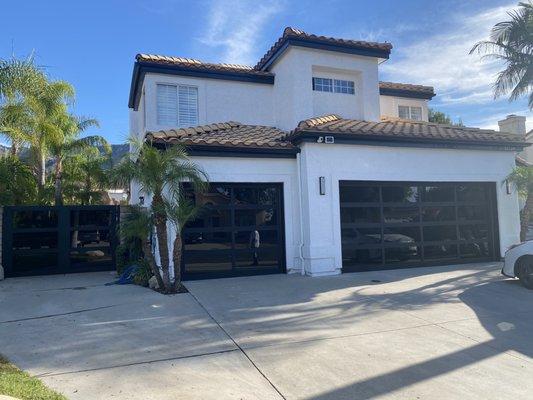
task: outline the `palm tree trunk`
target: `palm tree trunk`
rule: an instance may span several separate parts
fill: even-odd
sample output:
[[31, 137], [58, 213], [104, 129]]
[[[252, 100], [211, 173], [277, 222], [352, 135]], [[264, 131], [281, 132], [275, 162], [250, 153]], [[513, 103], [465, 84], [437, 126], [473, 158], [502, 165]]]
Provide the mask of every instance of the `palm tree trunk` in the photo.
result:
[[61, 157], [56, 159], [55, 174], [55, 205], [58, 206], [63, 205], [62, 192], [62, 161]]
[[156, 279], [159, 287], [162, 291], [164, 288], [164, 283], [161, 277], [160, 271], [155, 262], [150, 243], [148, 240], [142, 240], [142, 248], [144, 256], [150, 267]]
[[528, 192], [528, 195], [526, 199], [525, 205], [520, 214], [520, 223], [521, 227], [520, 232], [520, 238], [521, 242], [525, 241], [529, 225], [530, 218], [533, 207], [533, 192]]
[[176, 291], [181, 284], [181, 272], [182, 250], [182, 243], [181, 232], [177, 231], [173, 246], [173, 265], [174, 277], [173, 290]]
[[163, 207], [163, 199], [161, 193], [155, 193], [152, 204], [154, 210], [156, 233], [162, 272], [162, 276], [164, 287], [166, 292], [170, 292], [172, 288], [170, 280], [169, 269], [169, 255], [168, 244], [167, 223], [167, 219], [165, 213], [160, 211]]

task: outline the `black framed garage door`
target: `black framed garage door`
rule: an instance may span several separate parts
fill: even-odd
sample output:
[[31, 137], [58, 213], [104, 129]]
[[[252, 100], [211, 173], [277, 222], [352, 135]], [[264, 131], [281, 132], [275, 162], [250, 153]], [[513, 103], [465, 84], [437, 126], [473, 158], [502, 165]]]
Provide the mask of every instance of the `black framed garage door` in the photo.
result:
[[285, 271], [285, 252], [282, 184], [270, 183], [211, 183], [207, 193], [195, 194], [190, 186], [185, 186], [196, 205], [201, 206], [199, 216], [185, 227], [183, 234], [184, 247], [183, 252], [183, 279], [195, 279], [281, 273]]
[[420, 182], [376, 182], [342, 181], [339, 183], [343, 271], [347, 272], [470, 262], [499, 259], [499, 243], [497, 223], [495, 183], [442, 183]]

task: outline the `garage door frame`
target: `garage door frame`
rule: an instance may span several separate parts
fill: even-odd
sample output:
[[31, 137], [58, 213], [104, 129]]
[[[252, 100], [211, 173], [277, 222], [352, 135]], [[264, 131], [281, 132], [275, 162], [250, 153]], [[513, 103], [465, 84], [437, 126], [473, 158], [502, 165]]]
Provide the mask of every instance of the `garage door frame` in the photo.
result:
[[[341, 237], [341, 251], [343, 263], [342, 268], [343, 272], [352, 272], [372, 270], [381, 270], [401, 268], [443, 265], [457, 263], [492, 261], [500, 259], [499, 238], [499, 230], [496, 195], [496, 182], [442, 182], [420, 181], [363, 181], [339, 180], [339, 197]], [[462, 240], [459, 232], [460, 226], [467, 226], [477, 224], [466, 221], [460, 221], [458, 214], [459, 207], [463, 207], [479, 205], [481, 203], [474, 201], [458, 201], [458, 187], [470, 186], [472, 185], [482, 186], [486, 192], [487, 200], [484, 204], [487, 214], [486, 221], [489, 231], [489, 236], [487, 240], [476, 240], [468, 241]], [[392, 227], [420, 227], [420, 239], [416, 241], [420, 257], [420, 261], [412, 261], [387, 263], [385, 255], [386, 249], [397, 248], [396, 244], [387, 244], [384, 239], [385, 228]], [[342, 240], [348, 228], [367, 228], [381, 226], [381, 243], [360, 246], [365, 249], [375, 248], [375, 254], [381, 253], [381, 263], [377, 262], [379, 254], [373, 262], [363, 262], [347, 265], [346, 261], [350, 255], [353, 255], [353, 247], [348, 250], [349, 239]], [[383, 187], [398, 187], [405, 186], [417, 187], [421, 194], [423, 188], [435, 186], [444, 187], [454, 187], [453, 191], [454, 195], [453, 201], [431, 202], [426, 201], [419, 197], [415, 203], [385, 203], [383, 197]], [[395, 207], [418, 208], [419, 218], [418, 222], [396, 225], [385, 222], [384, 207]], [[343, 201], [342, 187], [379, 187], [379, 201], [354, 203]], [[367, 223], [352, 223], [343, 221], [343, 211], [344, 207], [363, 208], [379, 208], [379, 222]], [[454, 241], [443, 241], [438, 243], [424, 241], [424, 227], [433, 225], [438, 227], [446, 225], [456, 226], [457, 235]], [[423, 207], [455, 207], [455, 217], [453, 221], [445, 222], [427, 222], [422, 219], [422, 211]], [[429, 259], [425, 254], [424, 247], [434, 245], [457, 246], [457, 257], [453, 258], [435, 259]], [[488, 241], [489, 256], [474, 258], [461, 257], [461, 245], [466, 245]], [[483, 225], [478, 220], [477, 225]]]

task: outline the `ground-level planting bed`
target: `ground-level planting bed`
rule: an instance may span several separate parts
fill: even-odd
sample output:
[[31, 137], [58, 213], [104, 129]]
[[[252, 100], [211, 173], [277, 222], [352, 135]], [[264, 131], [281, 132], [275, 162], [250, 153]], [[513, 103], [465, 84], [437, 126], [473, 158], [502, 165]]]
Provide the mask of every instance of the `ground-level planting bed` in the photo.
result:
[[389, 182], [340, 181], [340, 200], [343, 272], [385, 269], [409, 266], [428, 266], [448, 263], [496, 260], [499, 254], [495, 191], [494, 183]]

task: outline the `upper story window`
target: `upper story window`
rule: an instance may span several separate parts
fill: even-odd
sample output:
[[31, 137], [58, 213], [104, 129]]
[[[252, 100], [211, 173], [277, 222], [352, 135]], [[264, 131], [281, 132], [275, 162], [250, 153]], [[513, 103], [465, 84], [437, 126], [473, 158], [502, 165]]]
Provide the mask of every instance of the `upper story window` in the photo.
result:
[[198, 91], [197, 87], [182, 85], [177, 85], [157, 84], [157, 91], [156, 95], [157, 107], [157, 124], [163, 126], [188, 127], [198, 125]]
[[343, 80], [327, 78], [313, 77], [313, 90], [316, 91], [329, 92], [349, 94], [355, 94], [355, 86], [354, 81]]
[[398, 114], [399, 118], [404, 119], [416, 120], [418, 121], [422, 120], [422, 108], [420, 107], [406, 106], [400, 106], [402, 105], [398, 106]]

